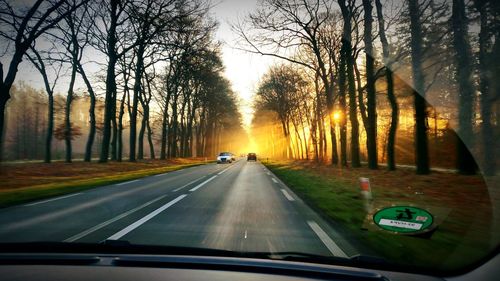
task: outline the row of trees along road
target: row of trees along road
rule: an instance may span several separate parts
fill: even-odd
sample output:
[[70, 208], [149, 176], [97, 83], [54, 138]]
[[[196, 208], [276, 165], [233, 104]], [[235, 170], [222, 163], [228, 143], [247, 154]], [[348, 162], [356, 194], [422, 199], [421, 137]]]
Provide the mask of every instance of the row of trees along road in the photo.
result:
[[[259, 8], [232, 27], [240, 38], [240, 48], [258, 54], [272, 56], [282, 60], [281, 64], [270, 68], [258, 87], [253, 124], [254, 134], [267, 155], [323, 161], [330, 159], [332, 165], [359, 167], [364, 159], [371, 169], [377, 169], [380, 161], [385, 160], [390, 171], [396, 169], [396, 163], [415, 165], [418, 174], [429, 174], [431, 164], [457, 169], [464, 174], [475, 174], [478, 163], [483, 173], [490, 175], [495, 174], [498, 157], [498, 145], [494, 142], [499, 135], [499, 86], [496, 78], [500, 75], [498, 64], [494, 63], [500, 54], [500, 2], [484, 0], [341, 0], [333, 1], [263, 0]], [[360, 131], [360, 122], [365, 129]]]
[[[237, 135], [244, 135], [236, 98], [228, 81], [222, 75], [223, 69], [219, 43], [212, 38], [218, 24], [208, 16], [210, 3], [199, 0], [41, 0], [24, 2], [0, 0], [0, 13], [1, 60], [0, 69], [0, 159], [38, 158], [40, 153], [39, 145], [43, 142], [45, 162], [51, 162], [55, 140], [57, 149], [64, 141], [65, 161], [71, 162], [74, 154], [73, 143], [83, 150], [83, 159], [88, 162], [98, 153], [100, 162], [106, 162], [110, 159], [120, 161], [126, 156], [132, 161], [146, 157], [166, 159], [170, 157], [213, 156], [218, 150], [236, 148]], [[35, 90], [21, 83], [17, 85], [18, 69], [29, 69], [28, 63], [35, 69], [43, 80], [45, 97]], [[18, 123], [17, 119], [36, 123], [36, 130], [25, 131], [32, 125]], [[35, 111], [38, 117], [27, 119], [23, 108]], [[66, 88], [64, 97], [55, 93], [62, 85]], [[34, 96], [38, 96], [36, 105], [30, 103]], [[21, 145], [34, 142], [32, 149]], [[232, 139], [224, 131], [231, 131]], [[144, 149], [148, 142], [149, 152]], [[77, 109], [72, 107], [78, 101]]]

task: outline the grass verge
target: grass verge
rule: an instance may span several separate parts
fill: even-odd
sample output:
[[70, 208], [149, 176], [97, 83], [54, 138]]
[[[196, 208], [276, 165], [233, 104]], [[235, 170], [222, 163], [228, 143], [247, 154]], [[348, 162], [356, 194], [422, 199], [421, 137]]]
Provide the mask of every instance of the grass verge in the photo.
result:
[[114, 162], [104, 164], [76, 162], [72, 163], [59, 163], [45, 164], [39, 163], [31, 164], [18, 164], [11, 166], [5, 167], [2, 176], [1, 174], [2, 182], [0, 185], [0, 208], [27, 203], [29, 202], [86, 190], [93, 188], [136, 179], [204, 164], [205, 162], [199, 159], [176, 159], [167, 161], [144, 161], [136, 163]]
[[[315, 165], [309, 162], [291, 161], [271, 161], [263, 163], [313, 208], [320, 211], [323, 215], [341, 225], [349, 233], [379, 256], [393, 263], [435, 271], [455, 271], [465, 267], [487, 255], [496, 246], [498, 233], [494, 234], [490, 228], [491, 222], [491, 206], [486, 185], [480, 176], [461, 176], [453, 174], [437, 173], [426, 176], [415, 176], [414, 172], [403, 170], [392, 172], [382, 170], [374, 171], [363, 168], [357, 169], [340, 169], [322, 165]], [[363, 206], [363, 200], [359, 193], [358, 178], [363, 176], [370, 178], [374, 198], [374, 202], [389, 202], [396, 205], [411, 203], [415, 205], [436, 206], [450, 209], [449, 213], [430, 238], [400, 235], [376, 230], [368, 230], [362, 225], [368, 215]]]

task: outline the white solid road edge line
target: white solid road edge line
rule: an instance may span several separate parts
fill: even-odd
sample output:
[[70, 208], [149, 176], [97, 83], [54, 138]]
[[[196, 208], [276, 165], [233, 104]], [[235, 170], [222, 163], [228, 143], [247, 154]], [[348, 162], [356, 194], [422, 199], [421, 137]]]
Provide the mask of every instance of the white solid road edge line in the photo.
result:
[[46, 200], [33, 203], [26, 204], [23, 206], [32, 206], [49, 202], [54, 201], [71, 197], [76, 196], [81, 194], [83, 193], [74, 193], [69, 195], [58, 197]]
[[307, 221], [308, 224], [311, 228], [313, 230], [323, 243], [334, 256], [341, 257], [348, 257], [344, 251], [330, 238], [327, 234], [316, 222], [312, 221]]
[[192, 192], [195, 191], [212, 180], [218, 176], [216, 175], [215, 175], [210, 178], [201, 183], [188, 191]]
[[118, 186], [119, 186], [135, 182], [137, 182], [140, 180], [138, 179], [134, 180], [125, 182], [123, 182], [115, 185]]
[[181, 200], [187, 196], [188, 195], [184, 194], [179, 196], [173, 200], [167, 203], [161, 207], [150, 213], [144, 217], [130, 225], [126, 227], [120, 231], [106, 239], [109, 240], [117, 240], [140, 226], [160, 213], [173, 205]]
[[281, 189], [281, 191], [284, 195], [289, 201], [295, 201], [295, 200], [285, 189]]
[[113, 218], [95, 226], [84, 231], [64, 240], [63, 242], [73, 242], [82, 238], [106, 226], [127, 216], [154, 203], [162, 199], [168, 195], [163, 195], [140, 206], [123, 213]]

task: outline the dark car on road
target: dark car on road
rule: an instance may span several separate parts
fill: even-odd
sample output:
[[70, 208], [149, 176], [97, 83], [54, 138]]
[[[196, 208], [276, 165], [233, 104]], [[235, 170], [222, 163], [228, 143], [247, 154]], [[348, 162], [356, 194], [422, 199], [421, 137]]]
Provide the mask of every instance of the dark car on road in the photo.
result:
[[248, 153], [247, 157], [247, 161], [252, 161], [250, 160], [256, 161], [257, 159], [257, 157], [255, 153]]

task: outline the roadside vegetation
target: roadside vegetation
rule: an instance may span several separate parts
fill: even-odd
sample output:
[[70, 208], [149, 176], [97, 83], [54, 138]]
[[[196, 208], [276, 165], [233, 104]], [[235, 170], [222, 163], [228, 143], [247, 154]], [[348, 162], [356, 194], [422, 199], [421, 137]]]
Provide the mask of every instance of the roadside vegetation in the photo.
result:
[[106, 185], [113, 184], [177, 170], [206, 163], [205, 159], [197, 158], [176, 158], [168, 160], [148, 160], [138, 161], [134, 163], [126, 162], [112, 162], [105, 164], [97, 165], [85, 162], [75, 162], [70, 164], [62, 162], [55, 162], [49, 165], [42, 163], [24, 163], [7, 165], [3, 167], [5, 174], [2, 178], [0, 189], [0, 208], [24, 203], [32, 201], [76, 192]]
[[[491, 227], [492, 207], [486, 184], [481, 176], [459, 176], [447, 173], [435, 173], [424, 176], [416, 176], [413, 170], [401, 169], [395, 172], [385, 171], [375, 172], [365, 167], [357, 169], [341, 169], [305, 161], [276, 160], [262, 162], [309, 205], [329, 220], [341, 225], [361, 243], [378, 255], [390, 261], [408, 265], [444, 270], [460, 268], [467, 265], [472, 261], [478, 260], [491, 251], [490, 239], [495, 239], [500, 233], [494, 233]], [[359, 177], [369, 177], [373, 194], [373, 206], [377, 207], [377, 202], [392, 205], [410, 204], [415, 206], [436, 207], [446, 210], [444, 220], [430, 237], [421, 237], [398, 235], [366, 226], [367, 212], [364, 207], [364, 200], [360, 193], [358, 181]], [[500, 182], [497, 177], [496, 184]]]

